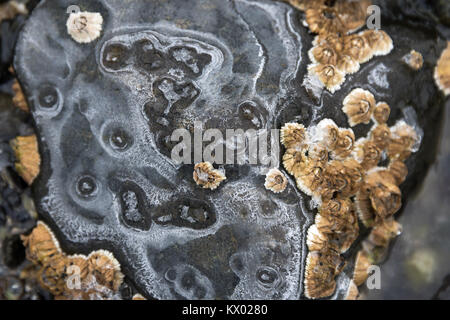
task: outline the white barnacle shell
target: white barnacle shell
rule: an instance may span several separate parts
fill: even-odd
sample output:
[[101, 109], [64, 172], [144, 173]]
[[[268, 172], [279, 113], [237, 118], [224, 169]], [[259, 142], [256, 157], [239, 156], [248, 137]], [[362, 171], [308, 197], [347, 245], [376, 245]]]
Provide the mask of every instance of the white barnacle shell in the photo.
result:
[[67, 21], [67, 30], [70, 35], [76, 42], [81, 43], [89, 43], [93, 41], [99, 37], [102, 30], [103, 18], [100, 13], [84, 12], [79, 12], [75, 13], [71, 13]]

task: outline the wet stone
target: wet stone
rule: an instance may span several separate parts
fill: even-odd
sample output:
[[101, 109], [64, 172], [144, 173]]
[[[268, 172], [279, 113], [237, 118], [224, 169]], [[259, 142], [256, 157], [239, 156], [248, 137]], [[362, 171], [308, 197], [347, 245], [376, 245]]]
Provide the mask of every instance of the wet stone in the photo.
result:
[[[78, 44], [63, 29], [68, 17], [66, 10], [73, 3], [68, 0], [44, 0], [35, 10], [20, 34], [14, 66], [28, 100], [38, 133], [42, 162], [41, 173], [34, 185], [34, 196], [40, 217], [57, 229], [62, 245], [74, 252], [88, 252], [103, 247], [111, 251], [121, 264], [127, 279], [147, 298], [168, 299], [303, 299], [302, 271], [306, 256], [305, 231], [313, 219], [314, 207], [310, 205], [310, 198], [298, 191], [292, 178], [284, 192], [275, 195], [264, 188], [265, 169], [262, 165], [238, 164], [225, 166], [227, 179], [214, 191], [202, 189], [192, 179], [193, 165], [178, 165], [170, 158], [174, 142], [169, 139], [176, 128], [187, 128], [192, 134], [195, 120], [209, 128], [226, 129], [278, 129], [286, 122], [298, 121], [306, 126], [331, 117], [339, 126], [346, 127], [347, 119], [341, 108], [341, 101], [356, 87], [367, 88], [380, 101], [385, 100], [392, 108], [391, 119], [396, 121], [404, 117], [403, 110], [411, 106], [424, 133], [421, 149], [408, 160], [409, 177], [404, 185], [405, 195], [416, 185], [432, 158], [438, 139], [443, 98], [434, 86], [432, 67], [445, 43], [435, 41], [436, 34], [432, 29], [410, 27], [386, 20], [383, 27], [397, 45], [390, 55], [373, 59], [357, 73], [351, 75], [335, 95], [323, 91], [319, 100], [312, 99], [301, 85], [308, 66], [307, 53], [311, 47], [312, 36], [301, 23], [299, 11], [280, 1], [224, 0], [190, 0], [188, 6], [185, 0], [133, 1], [124, 6], [122, 0], [81, 0], [76, 3], [86, 11], [101, 13], [104, 20], [102, 35], [90, 44]], [[412, 47], [424, 55], [425, 66], [413, 74], [400, 60]], [[369, 127], [355, 128], [356, 138], [366, 135]], [[338, 286], [338, 294], [346, 291], [344, 284]], [[189, 21], [181, 28], [177, 21]]]

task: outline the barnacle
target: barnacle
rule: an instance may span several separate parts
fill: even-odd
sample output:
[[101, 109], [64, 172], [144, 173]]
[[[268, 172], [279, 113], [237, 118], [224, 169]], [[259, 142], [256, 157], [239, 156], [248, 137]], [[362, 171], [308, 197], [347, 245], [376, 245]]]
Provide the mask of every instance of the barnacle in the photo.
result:
[[374, 96], [369, 91], [358, 88], [351, 91], [349, 95], [344, 99], [343, 106], [342, 110], [346, 113], [350, 126], [354, 126], [361, 123], [369, 123], [373, 112], [375, 107], [376, 102]]
[[450, 95], [450, 40], [447, 43], [447, 48], [443, 51], [435, 69], [434, 77], [437, 85], [440, 89], [446, 95]]
[[93, 41], [99, 37], [102, 30], [103, 18], [100, 13], [84, 12], [78, 12], [76, 13], [71, 13], [67, 21], [67, 31], [74, 40], [79, 43], [88, 43]]
[[408, 169], [404, 162], [397, 160], [395, 160], [389, 163], [388, 169], [389, 173], [394, 177], [396, 182], [398, 185], [402, 184], [405, 180], [408, 174]]
[[328, 245], [329, 240], [327, 236], [319, 230], [316, 224], [314, 224], [308, 229], [307, 238], [307, 245], [309, 250], [312, 251], [320, 251], [326, 249]]
[[322, 144], [320, 143], [313, 143], [308, 146], [308, 156], [316, 165], [325, 166], [329, 159], [329, 156], [327, 148]]
[[401, 191], [395, 183], [395, 179], [386, 171], [377, 170], [371, 173], [366, 177], [365, 184], [369, 190], [369, 196], [373, 210], [380, 219], [385, 219], [396, 213], [401, 208]]
[[283, 156], [283, 165], [287, 172], [297, 178], [298, 177], [304, 174], [305, 170], [307, 167], [309, 162], [304, 151], [300, 151], [295, 149], [288, 149]]
[[378, 124], [386, 124], [389, 118], [391, 110], [388, 104], [384, 102], [378, 102], [376, 106], [373, 113], [373, 120]]
[[265, 188], [274, 192], [274, 193], [278, 193], [283, 192], [286, 188], [288, 183], [287, 179], [281, 171], [275, 168], [273, 168], [267, 173], [265, 181]]
[[311, 49], [308, 53], [310, 58], [313, 63], [318, 63], [324, 65], [330, 65], [337, 66], [339, 58], [338, 54], [334, 48], [328, 45], [319, 45], [311, 48]]
[[353, 228], [354, 224], [357, 223], [357, 218], [353, 209], [351, 201], [348, 199], [332, 199], [322, 204], [319, 210], [319, 214], [316, 215], [315, 224], [318, 230], [324, 234], [339, 233], [345, 232], [345, 230], [349, 228]]
[[[91, 299], [96, 298], [106, 299], [111, 297], [113, 293], [118, 290], [123, 280], [123, 275], [120, 269], [120, 265], [110, 252], [102, 250], [92, 252], [89, 256], [79, 255], [69, 256], [62, 252], [58, 242], [49, 228], [40, 220], [29, 236], [21, 236], [26, 250], [27, 258], [40, 268], [38, 275], [40, 284], [54, 295], [56, 299]], [[76, 278], [78, 283], [71, 283], [72, 278]]]
[[356, 61], [360, 63], [364, 63], [373, 58], [374, 52], [371, 47], [368, 41], [362, 34], [357, 34], [353, 35], [350, 35], [344, 38], [344, 52], [351, 57]]
[[219, 186], [221, 182], [225, 180], [226, 178], [223, 172], [219, 170], [213, 168], [212, 164], [208, 162], [203, 162], [195, 165], [193, 174], [193, 178], [197, 185], [201, 186], [205, 189], [209, 189], [214, 190]]
[[401, 233], [402, 229], [401, 225], [392, 218], [391, 219], [385, 220], [376, 225], [372, 230], [370, 234], [368, 239], [372, 244], [376, 246], [387, 247], [390, 241]]
[[340, 55], [338, 60], [337, 63], [337, 68], [343, 72], [347, 74], [352, 74], [358, 72], [360, 68], [360, 63], [350, 56], [351, 55], [345, 54], [341, 54], [343, 55]]
[[344, 159], [348, 157], [352, 152], [354, 147], [355, 141], [355, 137], [354, 133], [352, 129], [340, 129], [338, 133], [337, 143], [335, 148], [332, 152], [332, 156], [336, 159]]
[[18, 137], [11, 141], [11, 145], [13, 149], [15, 154], [16, 160], [15, 166], [17, 171], [26, 182], [31, 185], [40, 172], [40, 167], [41, 161], [38, 149], [37, 136], [33, 135], [29, 136]]
[[302, 124], [294, 123], [287, 123], [281, 128], [280, 137], [281, 142], [287, 149], [294, 148], [299, 149], [303, 147], [307, 142], [307, 133], [305, 128]]
[[320, 121], [314, 129], [314, 140], [322, 144], [329, 150], [335, 150], [338, 142], [339, 134], [339, 127], [335, 124], [333, 120], [327, 119], [323, 119], [325, 120]]
[[356, 143], [354, 152], [356, 159], [361, 163], [363, 170], [368, 170], [377, 166], [381, 159], [382, 155], [382, 149], [379, 148], [376, 142], [369, 140], [366, 138], [360, 138]]
[[143, 300], [141, 301], [148, 300], [140, 294], [135, 294], [132, 298], [132, 300]]
[[345, 264], [341, 256], [336, 252], [332, 250], [319, 252], [320, 251], [315, 251], [309, 252], [306, 262], [305, 277], [304, 283], [305, 287], [305, 295], [307, 298], [314, 299], [323, 298], [332, 295], [336, 287], [335, 276], [341, 271]]
[[421, 53], [414, 50], [411, 51], [411, 52], [402, 57], [402, 61], [406, 64], [412, 69], [416, 71], [420, 70], [422, 68], [424, 60], [423, 61], [423, 57]]
[[320, 163], [316, 162], [310, 162], [307, 167], [302, 170], [300, 175], [296, 179], [297, 187], [306, 194], [310, 196], [316, 196], [323, 183], [324, 179], [324, 170]]
[[26, 112], [29, 112], [29, 108], [21, 87], [17, 79], [15, 79], [12, 86], [12, 89], [14, 93], [13, 100], [14, 105], [20, 109]]
[[390, 143], [391, 133], [389, 128], [386, 124], [382, 124], [380, 125], [374, 126], [369, 133], [369, 137], [372, 142], [381, 150], [385, 150], [389, 144]]
[[340, 89], [341, 85], [345, 80], [345, 74], [344, 74], [334, 66], [329, 64], [327, 65], [317, 64], [308, 66], [309, 73], [317, 76], [321, 83], [323, 83], [326, 88], [332, 93]]
[[320, 6], [322, 7], [306, 9], [305, 14], [305, 20], [309, 28], [312, 32], [320, 34], [339, 33], [345, 33], [345, 27], [342, 22], [335, 9], [331, 7], [325, 6]]
[[389, 144], [387, 148], [387, 153], [390, 159], [397, 159], [402, 161], [407, 159], [410, 155], [413, 147], [418, 140], [417, 134], [413, 127], [407, 124], [403, 120], [398, 122], [392, 127], [390, 129], [392, 137]]
[[368, 270], [372, 263], [367, 252], [364, 250], [360, 250], [357, 254], [355, 262], [353, 280], [357, 287], [361, 285], [365, 282], [369, 275]]
[[361, 33], [361, 35], [365, 40], [368, 44], [371, 50], [372, 55], [378, 56], [382, 55], [386, 55], [390, 53], [394, 48], [393, 41], [387, 33], [382, 30], [373, 29], [371, 30], [367, 30]]

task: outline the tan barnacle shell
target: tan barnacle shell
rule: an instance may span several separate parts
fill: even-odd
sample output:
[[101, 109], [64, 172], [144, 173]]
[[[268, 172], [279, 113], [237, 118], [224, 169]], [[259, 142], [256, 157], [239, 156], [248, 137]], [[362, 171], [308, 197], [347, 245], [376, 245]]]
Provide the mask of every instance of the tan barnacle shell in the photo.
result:
[[337, 0], [335, 3], [336, 10], [346, 29], [346, 32], [350, 32], [355, 31], [365, 25], [366, 21], [367, 12], [367, 8], [371, 5], [371, 1], [369, 0], [350, 1], [346, 0]]
[[370, 140], [381, 150], [385, 150], [389, 144], [390, 143], [391, 133], [389, 128], [386, 124], [382, 124], [380, 125], [374, 126], [371, 130], [369, 134]]
[[304, 286], [305, 288], [305, 296], [310, 299], [315, 299], [327, 297], [333, 294], [336, 287], [335, 276], [340, 273], [344, 266], [345, 265], [342, 258], [338, 253], [332, 250], [321, 252], [316, 251], [309, 252], [306, 262]]
[[392, 218], [381, 222], [376, 225], [372, 230], [369, 236], [368, 240], [376, 246], [387, 247], [392, 239], [398, 236], [402, 231], [402, 226]]
[[353, 35], [349, 35], [344, 38], [344, 53], [352, 57], [356, 61], [360, 63], [364, 63], [372, 59], [373, 55], [373, 51], [370, 46], [367, 40], [360, 34]]
[[393, 160], [395, 161], [390, 162], [388, 169], [389, 173], [394, 177], [396, 182], [398, 185], [402, 184], [405, 180], [408, 174], [408, 169], [406, 165], [401, 161], [397, 160]]
[[38, 221], [37, 225], [28, 236], [22, 235], [21, 238], [26, 249], [26, 253], [27, 259], [31, 261], [36, 264], [44, 264], [51, 260], [59, 257], [62, 253], [59, 244], [50, 228], [44, 223], [40, 221]]
[[306, 9], [305, 14], [305, 21], [311, 31], [311, 32], [319, 34], [342, 33], [346, 32], [345, 31], [345, 27], [342, 22], [334, 8], [325, 5], [316, 8], [312, 8]]
[[353, 195], [355, 188], [354, 183], [352, 179], [342, 161], [338, 161], [334, 160], [329, 163], [326, 168], [324, 175], [323, 182], [320, 189], [320, 193], [322, 200], [326, 201], [331, 199], [336, 193], [342, 197], [347, 197]]
[[345, 80], [345, 74], [343, 73], [334, 66], [329, 64], [327, 65], [317, 64], [313, 64], [308, 67], [308, 72], [313, 75], [317, 77], [324, 86], [332, 93], [340, 89], [342, 84]]
[[124, 277], [121, 271], [120, 264], [114, 257], [111, 253], [105, 250], [98, 250], [90, 254], [87, 259], [88, 263], [88, 270], [90, 275], [94, 276], [97, 283], [110, 289], [110, 290], [117, 291], [122, 283]]
[[337, 63], [337, 68], [343, 72], [347, 74], [352, 74], [358, 72], [360, 68], [360, 63], [353, 58], [349, 55], [345, 54], [341, 54], [343, 55], [340, 55], [338, 60]]
[[351, 227], [348, 227], [345, 231], [338, 233], [333, 233], [329, 235], [329, 246], [336, 249], [339, 253], [346, 253], [358, 237], [359, 233], [359, 228], [356, 217], [355, 222]]
[[345, 297], [345, 300], [358, 300], [359, 296], [359, 292], [358, 288], [354, 282], [355, 281], [351, 280], [348, 287], [347, 293]]
[[382, 151], [377, 145], [374, 141], [369, 140], [366, 138], [360, 138], [355, 145], [355, 149], [353, 153], [358, 161], [361, 163], [362, 168], [366, 171], [377, 166], [381, 159], [382, 155]]
[[365, 282], [369, 275], [368, 273], [369, 271], [369, 267], [370, 267], [372, 263], [370, 260], [368, 253], [364, 250], [360, 250], [357, 254], [355, 262], [353, 280], [357, 287], [361, 285]]
[[393, 42], [389, 35], [385, 31], [373, 29], [374, 30], [367, 30], [362, 33], [362, 35], [369, 45], [371, 49], [373, 55], [377, 56], [390, 54], [394, 47]]
[[281, 143], [288, 149], [293, 148], [297, 149], [301, 149], [307, 142], [307, 133], [305, 128], [303, 124], [293, 123], [287, 123], [281, 128], [280, 137]]
[[389, 173], [387, 170], [377, 170], [367, 175], [366, 180], [366, 184], [370, 190], [370, 195], [369, 195], [372, 207], [377, 216], [383, 220], [395, 214], [401, 208], [401, 191], [395, 183], [395, 179]]
[[308, 146], [308, 158], [309, 158], [318, 165], [325, 166], [328, 161], [329, 157], [327, 148], [321, 143], [313, 143]]
[[135, 294], [132, 298], [132, 300], [143, 300], [141, 301], [148, 300], [140, 294]]
[[424, 59], [423, 61], [423, 57], [421, 53], [414, 50], [411, 50], [411, 52], [402, 57], [402, 61], [406, 64], [413, 70], [417, 71], [421, 69], [423, 65]]
[[325, 34], [316, 36], [313, 41], [312, 44], [314, 47], [319, 46], [329, 47], [333, 48], [336, 53], [341, 54], [343, 49], [343, 40], [344, 38], [338, 34], [332, 33], [330, 34]]
[[320, 188], [323, 183], [324, 177], [324, 171], [323, 167], [320, 163], [313, 161], [309, 161], [308, 165], [296, 179], [297, 186], [301, 191], [310, 196], [316, 196]]
[[283, 192], [286, 188], [288, 183], [287, 179], [281, 171], [275, 168], [273, 168], [267, 173], [265, 181], [265, 187], [267, 190], [271, 190], [272, 192], [277, 193]]
[[418, 140], [417, 134], [413, 127], [412, 127], [402, 120], [402, 121], [397, 122], [394, 126], [390, 128], [392, 138], [391, 139], [387, 149], [387, 154], [391, 160], [396, 159], [403, 161], [407, 159], [410, 155], [413, 147]]
[[79, 12], [75, 13], [70, 14], [66, 24], [68, 33], [76, 42], [81, 43], [88, 43], [93, 41], [99, 37], [102, 30], [103, 18], [100, 13], [84, 12]]
[[14, 151], [16, 159], [15, 166], [16, 170], [25, 181], [30, 185], [32, 184], [34, 180], [38, 175], [40, 171], [40, 167], [41, 161], [38, 149], [38, 144], [37, 139], [35, 134], [31, 136], [20, 136], [11, 141], [11, 145]]
[[[355, 212], [353, 211], [351, 202], [348, 198], [346, 199], [333, 199], [323, 203], [320, 209], [319, 214], [317, 214], [315, 220], [315, 224], [317, 228], [321, 233], [328, 234], [341, 234], [350, 231], [356, 231], [352, 229], [357, 223], [357, 218]], [[328, 208], [331, 207], [334, 211], [330, 212]]]
[[316, 225], [312, 225], [308, 230], [307, 235], [307, 245], [309, 250], [312, 251], [321, 251], [327, 248], [328, 246], [328, 239], [326, 235], [320, 231]]
[[450, 40], [447, 43], [447, 48], [443, 51], [435, 69], [434, 77], [437, 85], [441, 91], [443, 91], [445, 95], [450, 95]]
[[217, 170], [213, 168], [212, 164], [208, 162], [203, 162], [195, 165], [193, 174], [193, 178], [197, 185], [201, 186], [205, 189], [209, 189], [214, 190], [219, 186], [221, 182], [225, 180], [226, 178], [222, 171]]
[[354, 133], [352, 129], [339, 129], [338, 137], [336, 147], [332, 152], [332, 156], [336, 159], [344, 159], [348, 157], [352, 152], [354, 147], [355, 141], [355, 137]]
[[302, 151], [294, 149], [288, 149], [283, 156], [283, 165], [287, 172], [297, 178], [298, 177], [304, 174], [306, 168], [309, 162], [307, 157], [306, 156], [304, 151]]
[[14, 93], [13, 100], [14, 105], [20, 109], [26, 112], [29, 112], [29, 108], [21, 87], [17, 79], [15, 79], [12, 86], [12, 89]]
[[308, 53], [310, 58], [313, 63], [318, 63], [324, 65], [331, 65], [336, 66], [338, 62], [339, 58], [338, 54], [334, 48], [328, 45], [319, 45], [311, 48], [311, 49]]
[[358, 124], [364, 123], [367, 124], [370, 122], [372, 114], [374, 110], [376, 102], [374, 96], [369, 91], [358, 88], [351, 91], [349, 95], [345, 98], [343, 102], [343, 106], [342, 110], [346, 113], [350, 126], [352, 127]]
[[383, 102], [379, 102], [376, 106], [373, 113], [373, 121], [378, 124], [386, 124], [389, 118], [391, 110], [389, 105], [387, 103]]
[[375, 222], [375, 213], [372, 207], [369, 195], [371, 190], [365, 187], [360, 189], [357, 193], [355, 199], [355, 207], [359, 218], [365, 227], [372, 227]]
[[332, 119], [322, 119], [317, 125], [314, 129], [314, 135], [313, 140], [318, 142], [324, 145], [327, 149], [331, 151], [335, 150], [338, 142], [339, 134], [339, 129]]

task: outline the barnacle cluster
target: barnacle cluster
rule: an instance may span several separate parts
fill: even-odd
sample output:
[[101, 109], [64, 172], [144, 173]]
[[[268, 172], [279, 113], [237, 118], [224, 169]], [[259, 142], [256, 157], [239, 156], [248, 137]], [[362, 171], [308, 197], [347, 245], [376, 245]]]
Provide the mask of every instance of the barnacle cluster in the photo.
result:
[[56, 299], [62, 300], [69, 299], [81, 299], [85, 300], [94, 299], [107, 299], [112, 298], [119, 288], [123, 280], [123, 275], [120, 270], [120, 265], [110, 252], [103, 250], [92, 252], [89, 256], [79, 255], [66, 255], [61, 249], [59, 243], [50, 229], [43, 222], [39, 221], [37, 225], [33, 230], [30, 235], [21, 237], [26, 248], [26, 254], [28, 259], [40, 268], [37, 276], [40, 284], [54, 295]]
[[443, 91], [445, 95], [450, 95], [450, 40], [447, 43], [447, 48], [443, 52], [439, 60], [435, 69], [434, 77], [437, 85]]
[[[406, 178], [408, 171], [404, 162], [416, 149], [419, 138], [413, 127], [401, 120], [391, 127], [386, 126], [391, 111], [389, 105], [384, 102], [377, 103], [372, 93], [362, 89], [354, 89], [343, 101], [343, 110], [347, 115], [350, 126], [372, 121], [373, 125], [367, 136], [356, 139], [352, 129], [339, 127], [329, 118], [307, 128], [290, 122], [282, 128], [283, 136], [282, 143], [286, 149], [283, 159], [283, 164], [288, 173], [294, 176], [300, 190], [313, 198], [318, 207], [318, 213], [315, 217], [315, 223], [308, 229], [307, 242], [309, 251], [305, 276], [305, 295], [309, 298], [320, 298], [330, 296], [335, 290], [336, 285], [335, 278], [341, 271], [344, 263], [341, 255], [349, 249], [357, 238], [359, 233], [358, 216], [366, 227], [373, 228], [358, 257], [355, 283], [359, 286], [361, 277], [359, 269], [367, 270], [366, 265], [374, 262], [373, 251], [379, 247], [386, 247], [391, 239], [401, 231], [393, 216], [401, 207], [401, 193], [399, 186]], [[387, 168], [380, 166], [381, 160], [389, 160]], [[355, 296], [355, 286], [353, 290], [350, 296]]]
[[17, 171], [26, 182], [30, 185], [33, 183], [34, 179], [38, 176], [40, 169], [40, 165], [41, 161], [38, 149], [38, 145], [36, 135], [32, 135], [30, 136], [20, 136], [11, 141], [11, 145], [14, 151], [16, 159], [15, 166]]
[[195, 165], [193, 174], [193, 178], [197, 185], [201, 186], [202, 188], [207, 189], [215, 190], [219, 186], [222, 181], [226, 179], [226, 178], [223, 172], [214, 168], [211, 163], [207, 162], [202, 162]]
[[358, 33], [353, 33], [365, 25], [368, 7], [372, 4], [370, 0], [353, 1], [347, 0], [337, 0], [331, 1], [325, 0], [309, 1], [289, 0], [288, 2], [295, 7], [305, 12], [305, 23], [313, 33], [317, 34], [312, 47], [308, 54], [312, 63], [308, 67], [308, 75], [304, 82], [306, 87], [321, 85], [326, 87], [332, 93], [340, 89], [345, 80], [346, 75], [356, 73], [360, 68], [360, 64], [368, 62], [375, 56], [386, 55], [390, 53], [393, 48], [393, 41], [385, 31], [375, 29], [362, 31]]

